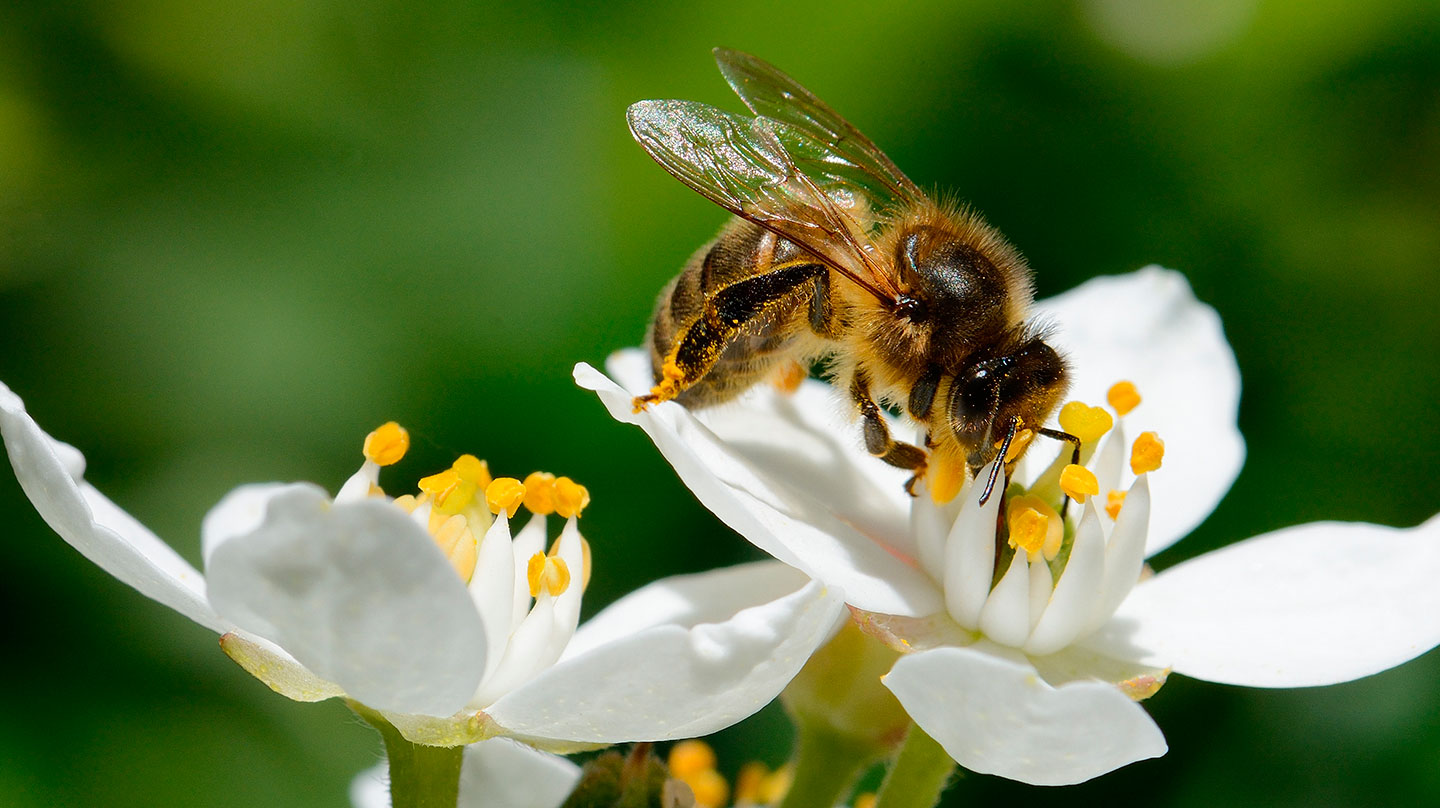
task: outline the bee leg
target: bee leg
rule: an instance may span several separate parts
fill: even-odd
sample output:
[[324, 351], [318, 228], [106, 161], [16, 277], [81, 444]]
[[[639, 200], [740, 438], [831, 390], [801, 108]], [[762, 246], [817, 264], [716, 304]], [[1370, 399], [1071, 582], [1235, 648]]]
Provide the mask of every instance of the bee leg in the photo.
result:
[[742, 280], [720, 289], [708, 298], [700, 316], [680, 333], [673, 348], [660, 367], [659, 381], [647, 395], [636, 397], [632, 403], [637, 413], [652, 404], [671, 400], [704, 377], [714, 365], [730, 342], [751, 321], [771, 315], [790, 301], [795, 293], [818, 276], [828, 274], [828, 269], [818, 264], [793, 264]]
[[[1037, 430], [1038, 434], [1054, 439], [1070, 443], [1072, 447], [1071, 464], [1080, 464], [1081, 448], [1081, 440], [1076, 436], [1065, 431], [1041, 428]], [[1063, 519], [1065, 515], [1071, 500], [1067, 493], [1063, 499], [1060, 514]]]
[[863, 433], [867, 451], [887, 463], [898, 468], [913, 470], [914, 474], [905, 484], [906, 492], [915, 497], [914, 486], [924, 475], [928, 458], [925, 450], [912, 444], [896, 441], [891, 437], [879, 407], [870, 395], [868, 381], [862, 372], [857, 371], [851, 385], [851, 395], [861, 412]]

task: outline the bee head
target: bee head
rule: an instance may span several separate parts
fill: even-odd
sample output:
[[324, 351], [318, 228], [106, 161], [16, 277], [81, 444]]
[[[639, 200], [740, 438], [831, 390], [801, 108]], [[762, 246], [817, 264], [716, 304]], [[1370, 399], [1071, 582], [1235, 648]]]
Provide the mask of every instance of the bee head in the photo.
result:
[[1030, 336], [1021, 340], [1011, 349], [980, 357], [962, 367], [955, 376], [950, 387], [948, 407], [950, 429], [966, 455], [966, 463], [974, 470], [992, 461], [1012, 422], [1031, 429], [1041, 426], [1064, 393], [1069, 380], [1065, 360], [1039, 336]]

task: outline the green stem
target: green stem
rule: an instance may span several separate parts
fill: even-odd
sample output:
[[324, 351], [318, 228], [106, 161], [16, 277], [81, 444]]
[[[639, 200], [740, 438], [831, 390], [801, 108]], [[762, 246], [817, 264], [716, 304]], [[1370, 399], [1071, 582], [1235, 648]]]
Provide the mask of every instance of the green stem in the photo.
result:
[[416, 744], [404, 738], [396, 728], [377, 712], [357, 702], [349, 701], [350, 708], [373, 727], [379, 731], [384, 741], [389, 767], [392, 808], [455, 808], [458, 798], [460, 773], [464, 746], [438, 747]]
[[849, 739], [818, 723], [800, 720], [798, 724], [798, 747], [794, 760], [794, 776], [790, 786], [779, 808], [833, 808], [849, 791], [860, 771], [874, 760], [874, 746]]
[[887, 775], [877, 796], [876, 808], [934, 808], [957, 766], [947, 752], [917, 725], [911, 725], [895, 763]]

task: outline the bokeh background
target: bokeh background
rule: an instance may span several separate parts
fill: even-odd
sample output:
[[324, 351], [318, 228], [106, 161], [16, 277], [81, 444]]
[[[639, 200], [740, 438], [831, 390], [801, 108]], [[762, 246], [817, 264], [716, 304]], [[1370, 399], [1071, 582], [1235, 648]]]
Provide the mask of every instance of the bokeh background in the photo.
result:
[[[0, 379], [22, 395], [43, 427], [87, 452], [91, 480], [198, 564], [201, 515], [226, 490], [244, 481], [310, 479], [334, 488], [356, 466], [364, 433], [392, 417], [410, 426], [418, 447], [389, 484], [412, 480], [471, 450], [505, 473], [550, 469], [589, 483], [595, 501], [585, 520], [597, 555], [587, 614], [653, 577], [754, 558], [754, 551], [700, 508], [638, 430], [614, 424], [570, 379], [570, 365], [639, 341], [656, 290], [723, 221], [722, 213], [662, 173], [628, 137], [622, 110], [638, 98], [680, 97], [740, 108], [715, 71], [708, 50], [718, 44], [750, 50], [789, 70], [868, 133], [920, 184], [953, 191], [985, 212], [1032, 260], [1042, 295], [1153, 262], [1181, 269], [1222, 316], [1245, 378], [1241, 418], [1250, 456], [1231, 494], [1195, 535], [1158, 558], [1160, 568], [1263, 530], [1326, 517], [1412, 526], [1437, 510], [1440, 376], [1440, 8], [1428, 0], [1377, 3], [1228, 0], [872, 4], [833, 0], [785, 4], [524, 3], [127, 0], [54, 4], [17, 0], [0, 5]], [[378, 759], [378, 739], [338, 704], [297, 705], [274, 695], [227, 660], [210, 634], [102, 574], [45, 528], [7, 471], [0, 471], [0, 642], [0, 806], [341, 806], [351, 775]], [[974, 776], [952, 790], [952, 803], [1418, 805], [1440, 792], [1440, 655], [1433, 655], [1360, 683], [1300, 692], [1244, 690], [1176, 678], [1147, 705], [1169, 737], [1171, 753], [1076, 788], [1045, 790]], [[753, 757], [779, 764], [791, 740], [774, 707], [716, 739], [726, 771]]]

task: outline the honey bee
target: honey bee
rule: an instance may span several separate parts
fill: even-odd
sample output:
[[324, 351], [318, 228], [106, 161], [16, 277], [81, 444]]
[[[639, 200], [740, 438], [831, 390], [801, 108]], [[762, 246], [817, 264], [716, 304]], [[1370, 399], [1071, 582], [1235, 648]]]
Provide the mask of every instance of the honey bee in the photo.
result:
[[[1033, 295], [1030, 271], [1020, 254], [975, 212], [934, 202], [865, 136], [789, 76], [751, 54], [716, 48], [720, 71], [754, 116], [740, 116], [700, 103], [676, 100], [640, 101], [626, 112], [631, 133], [648, 154], [674, 177], [735, 215], [713, 241], [698, 250], [659, 296], [647, 339], [654, 367], [654, 388], [633, 401], [637, 411], [672, 398], [693, 409], [727, 402], [766, 378], [789, 374], [797, 383], [812, 362], [826, 360], [828, 376], [854, 400], [868, 452], [891, 465], [912, 471], [908, 491], [935, 466], [931, 487], [952, 496], [964, 479], [999, 456], [982, 498], [989, 498], [999, 468], [1012, 465], [1034, 433], [1070, 442], [1078, 458], [1079, 439], [1067, 433], [1042, 427], [1068, 386], [1067, 361], [1047, 343], [1045, 330], [1026, 319]], [[925, 448], [894, 439], [882, 414], [882, 404], [900, 407], [926, 430]]]

